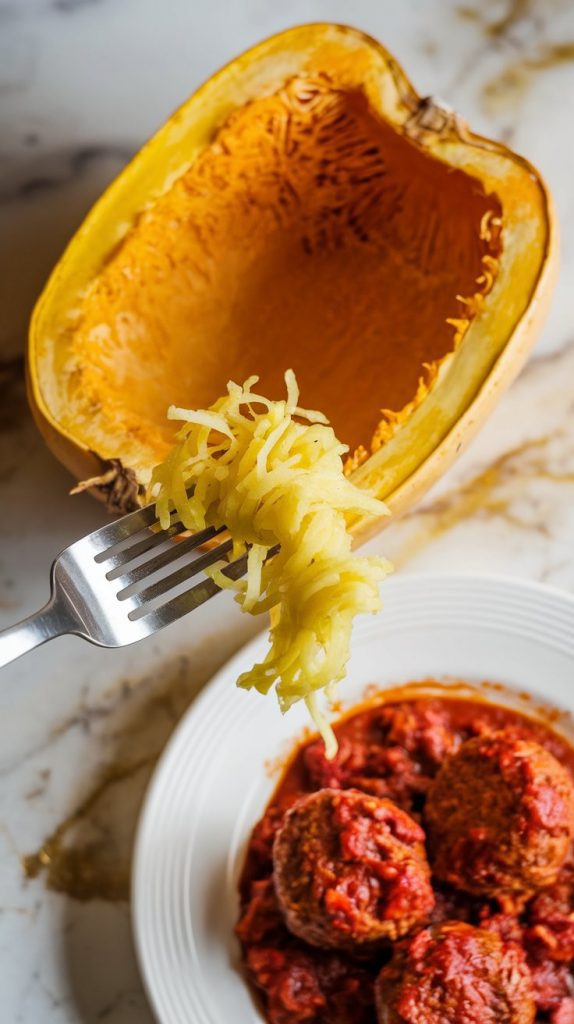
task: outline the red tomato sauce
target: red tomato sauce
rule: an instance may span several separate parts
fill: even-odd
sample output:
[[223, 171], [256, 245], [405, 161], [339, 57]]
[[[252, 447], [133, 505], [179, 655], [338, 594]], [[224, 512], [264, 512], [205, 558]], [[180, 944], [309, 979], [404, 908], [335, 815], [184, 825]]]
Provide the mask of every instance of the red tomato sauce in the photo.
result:
[[[422, 825], [426, 791], [445, 758], [456, 751], [465, 740], [501, 729], [511, 730], [514, 738], [534, 740], [552, 753], [574, 777], [574, 749], [548, 726], [502, 706], [451, 697], [429, 697], [375, 704], [346, 717], [335, 728], [340, 748], [333, 762], [325, 759], [322, 742], [313, 739], [300, 748], [286, 769], [265, 813], [253, 830], [240, 883], [241, 911], [237, 928], [244, 964], [269, 1024], [375, 1024], [374, 979], [391, 957], [393, 946], [357, 957], [343, 952], [312, 947], [288, 932], [276, 900], [272, 874], [272, 845], [286, 810], [301, 796], [320, 789], [354, 789], [392, 800]], [[498, 933], [504, 941], [518, 942], [524, 950], [534, 984], [538, 1024], [574, 1024], [574, 856], [569, 856], [555, 885], [545, 889], [527, 901], [520, 913], [510, 913], [496, 901], [470, 895], [432, 879], [436, 901], [429, 923], [459, 920]]]

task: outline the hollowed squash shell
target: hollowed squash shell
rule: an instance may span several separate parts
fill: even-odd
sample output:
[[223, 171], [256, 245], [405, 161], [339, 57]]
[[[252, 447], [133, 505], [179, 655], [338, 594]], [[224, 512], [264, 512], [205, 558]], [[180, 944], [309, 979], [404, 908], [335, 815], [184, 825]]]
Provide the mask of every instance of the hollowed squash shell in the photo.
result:
[[[551, 294], [556, 248], [550, 197], [533, 166], [501, 145], [472, 134], [453, 112], [429, 98], [421, 99], [391, 55], [374, 40], [351, 28], [321, 23], [288, 30], [249, 50], [211, 78], [170, 118], [96, 203], [55, 269], [35, 309], [30, 330], [28, 369], [31, 406], [49, 446], [78, 479], [96, 478], [93, 486], [121, 512], [137, 501], [152, 468], [167, 452], [175, 426], [166, 420], [167, 405], [193, 406], [209, 404], [224, 391], [226, 381], [260, 373], [265, 393], [278, 397], [286, 367], [296, 370], [303, 406], [323, 409], [350, 450], [348, 473], [399, 511], [409, 506], [444, 470], [515, 375], [533, 343]], [[382, 524], [356, 524], [361, 536]]]

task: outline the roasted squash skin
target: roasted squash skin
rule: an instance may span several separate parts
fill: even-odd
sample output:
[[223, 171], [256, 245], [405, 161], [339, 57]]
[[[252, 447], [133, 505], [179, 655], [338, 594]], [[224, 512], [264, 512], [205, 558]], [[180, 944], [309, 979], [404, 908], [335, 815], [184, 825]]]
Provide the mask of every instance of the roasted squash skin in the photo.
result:
[[[285, 31], [246, 52], [207, 81], [149, 141], [97, 202], [54, 270], [33, 312], [27, 366], [30, 407], [50, 448], [78, 480], [84, 480], [118, 512], [134, 505], [154, 463], [162, 458], [170, 440], [163, 418], [163, 402], [198, 405], [216, 399], [229, 377], [259, 371], [270, 394], [289, 365], [297, 371], [304, 405], [323, 408], [351, 449], [348, 471], [398, 513], [411, 506], [446, 468], [478, 428], [526, 358], [545, 315], [557, 269], [557, 233], [550, 195], [535, 168], [502, 145], [473, 134], [456, 114], [428, 98], [421, 99], [393, 57], [376, 41], [346, 25], [312, 24]], [[384, 526], [382, 522], [356, 524], [358, 540]]]

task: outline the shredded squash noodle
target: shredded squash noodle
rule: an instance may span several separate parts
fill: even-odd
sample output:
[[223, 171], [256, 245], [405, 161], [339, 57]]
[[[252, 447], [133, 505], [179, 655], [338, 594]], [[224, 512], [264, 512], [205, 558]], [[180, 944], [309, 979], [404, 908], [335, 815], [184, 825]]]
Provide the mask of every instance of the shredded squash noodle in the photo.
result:
[[174, 510], [188, 530], [199, 531], [208, 526], [226, 526], [233, 540], [232, 560], [247, 552], [247, 573], [243, 580], [231, 581], [223, 572], [226, 562], [220, 562], [209, 571], [219, 586], [236, 589], [236, 598], [243, 611], [255, 614], [271, 612], [270, 647], [265, 659], [240, 677], [237, 685], [267, 694], [274, 685], [283, 712], [303, 698], [325, 741], [328, 757], [336, 753], [336, 740], [316, 701], [317, 692], [325, 689], [331, 697], [334, 685], [345, 676], [353, 618], [360, 613], [376, 613], [381, 607], [379, 583], [392, 568], [382, 557], [360, 557], [352, 554], [349, 521], [354, 514], [387, 515], [385, 504], [354, 485], [343, 474], [343, 457], [347, 450], [321, 413], [300, 408], [298, 388], [293, 370], [286, 372], [287, 400], [272, 401], [252, 390], [259, 379], [251, 376], [242, 386], [229, 382], [226, 395], [206, 410], [169, 409], [168, 418], [183, 421], [173, 449], [164, 462], [153, 470], [149, 496], [155, 502], [161, 527], [167, 528]]

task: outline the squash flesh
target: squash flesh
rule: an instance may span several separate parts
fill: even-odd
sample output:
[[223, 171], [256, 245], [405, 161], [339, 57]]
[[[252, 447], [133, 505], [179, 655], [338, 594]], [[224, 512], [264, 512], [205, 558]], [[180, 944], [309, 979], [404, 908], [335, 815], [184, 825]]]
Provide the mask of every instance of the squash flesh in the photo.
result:
[[[384, 499], [396, 513], [410, 507], [444, 471], [471, 438], [526, 359], [546, 314], [558, 266], [557, 230], [551, 198], [535, 167], [503, 145], [473, 134], [455, 112], [431, 98], [421, 99], [392, 55], [375, 40], [348, 26], [312, 23], [287, 30], [260, 43], [217, 72], [172, 115], [96, 203], [55, 268], [35, 308], [30, 329], [27, 370], [30, 404], [39, 427], [53, 453], [114, 512], [127, 510], [140, 500], [154, 464], [163, 458], [172, 438], [163, 418], [167, 405], [185, 390], [179, 404], [209, 404], [231, 375], [242, 377], [263, 366], [265, 391], [278, 395], [281, 370], [293, 364], [313, 404], [326, 408], [342, 439], [360, 447], [345, 465], [354, 482]], [[263, 107], [268, 111], [293, 83], [326, 79], [345, 109], [362, 105], [370, 141], [375, 133], [397, 157], [397, 206], [375, 260], [369, 248], [382, 233], [368, 216], [369, 240], [348, 233], [342, 243], [311, 253], [303, 274], [290, 277], [293, 236], [301, 243], [301, 217], [272, 230], [255, 246], [219, 244], [210, 287], [191, 311], [198, 338], [189, 329], [189, 303], [173, 348], [172, 331], [187, 288], [173, 289], [177, 275], [164, 274], [159, 289], [149, 266], [168, 260], [172, 241], [164, 223], [155, 242], [135, 261], [151, 313], [170, 308], [156, 330], [131, 331], [121, 324], [121, 345], [105, 344], [106, 316], [133, 318], [134, 285], [122, 273], [116, 300], [109, 279], [109, 310], [98, 310], [97, 290], [124, 248], [131, 246], [149, 214], [204, 160], [212, 163], [218, 139], [249, 112], [249, 130], [237, 141], [236, 160]], [[293, 168], [293, 155], [280, 131], [282, 161], [268, 164], [252, 183], [258, 198], [269, 198], [269, 180]], [[220, 189], [215, 187], [220, 233], [230, 238], [245, 216], [236, 202], [221, 216]], [[447, 237], [444, 267], [426, 273], [391, 250], [410, 247], [424, 269], [429, 252], [439, 253]], [[195, 228], [208, 238], [213, 228], [214, 203], [203, 203]], [[318, 193], [316, 159], [307, 147], [310, 188], [306, 200]], [[483, 255], [478, 279], [467, 291], [465, 278], [478, 250]], [[382, 521], [354, 523], [357, 541], [375, 533]], [[457, 196], [472, 196], [469, 232], [466, 199], [449, 220]], [[348, 208], [353, 200], [339, 189], [333, 205]], [[205, 276], [208, 268], [200, 250], [193, 272]], [[289, 342], [287, 357], [276, 341], [283, 326]], [[241, 335], [241, 346], [232, 344], [226, 325]], [[434, 188], [425, 193], [424, 179], [435, 172]], [[351, 192], [360, 192], [364, 184], [355, 173]], [[214, 329], [198, 333], [204, 314]], [[479, 225], [476, 204], [487, 210]], [[84, 330], [90, 316], [95, 336]], [[367, 314], [358, 300], [372, 303]], [[334, 306], [341, 319], [327, 317]], [[279, 108], [276, 128], [285, 121]], [[455, 186], [465, 177], [466, 191]]]
[[220, 393], [226, 379], [243, 379], [256, 369], [267, 394], [279, 394], [285, 366], [292, 365], [310, 404], [325, 411], [339, 436], [353, 449], [370, 445], [384, 409], [399, 411], [413, 400], [426, 364], [435, 365], [454, 349], [456, 330], [447, 320], [469, 317], [469, 305], [460, 300], [476, 293], [486, 257], [497, 258], [500, 240], [483, 232], [485, 218], [499, 219], [502, 211], [496, 194], [487, 195], [478, 179], [450, 167], [413, 145], [372, 109], [361, 90], [344, 88], [325, 75], [297, 76], [271, 96], [258, 98], [236, 111], [190, 168], [143, 214], [114, 251], [62, 328], [58, 402], [60, 422], [87, 446], [110, 459], [132, 442], [131, 461], [143, 476], [172, 443], [173, 428], [165, 418], [169, 403], [207, 407]]

